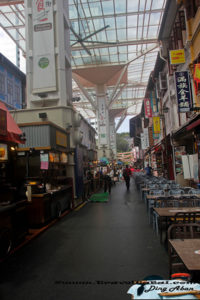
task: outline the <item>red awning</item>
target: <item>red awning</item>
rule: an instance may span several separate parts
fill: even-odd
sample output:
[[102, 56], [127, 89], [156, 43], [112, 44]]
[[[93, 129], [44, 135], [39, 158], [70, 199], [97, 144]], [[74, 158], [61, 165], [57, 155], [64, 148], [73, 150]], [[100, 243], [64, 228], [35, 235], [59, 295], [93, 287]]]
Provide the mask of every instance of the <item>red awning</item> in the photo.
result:
[[20, 137], [22, 134], [22, 132], [12, 117], [5, 105], [1, 102], [0, 103], [0, 109], [6, 111], [7, 115], [7, 135], [5, 136], [1, 136], [0, 134], [0, 140], [16, 143], [24, 143], [24, 141], [22, 141]]
[[200, 119], [194, 122], [188, 126], [186, 127], [187, 131], [191, 130], [200, 125]]

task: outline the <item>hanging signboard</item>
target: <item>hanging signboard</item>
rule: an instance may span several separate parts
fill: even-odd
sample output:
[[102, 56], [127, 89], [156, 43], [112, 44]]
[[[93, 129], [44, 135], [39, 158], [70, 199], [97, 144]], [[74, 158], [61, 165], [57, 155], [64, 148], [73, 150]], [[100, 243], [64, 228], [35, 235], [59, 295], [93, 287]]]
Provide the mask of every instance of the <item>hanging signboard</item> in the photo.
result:
[[143, 129], [144, 137], [145, 149], [149, 148], [149, 133], [148, 128], [145, 128]]
[[151, 103], [150, 99], [144, 99], [144, 103], [145, 113], [145, 117], [147, 118], [152, 117], [152, 114]]
[[158, 111], [158, 100], [156, 95], [156, 91], [151, 91], [150, 93], [150, 97], [151, 101], [152, 111], [153, 113], [157, 113]]
[[99, 136], [100, 144], [102, 145], [106, 145], [107, 143], [106, 127], [107, 126], [100, 126], [99, 129]]
[[149, 144], [151, 148], [154, 144], [153, 134], [153, 130], [152, 127], [150, 127], [148, 128], [149, 138]]
[[63, 147], [67, 147], [67, 136], [66, 134], [61, 132], [57, 130], [56, 131], [56, 145], [62, 146]]
[[145, 150], [146, 149], [145, 145], [146, 147], [145, 142], [144, 133], [141, 133], [140, 136], [141, 142], [141, 146], [142, 150]]
[[3, 136], [7, 135], [7, 112], [4, 110], [0, 109], [0, 135], [5, 135]]
[[0, 161], [3, 161], [8, 160], [8, 149], [6, 144], [0, 144]]
[[54, 28], [53, 11], [53, 1], [51, 0], [48, 1], [44, 0], [33, 0], [32, 3], [32, 9], [33, 31], [33, 93], [43, 92], [56, 91], [56, 82], [55, 59], [55, 48], [54, 33], [53, 26]]
[[100, 126], [105, 125], [106, 125], [106, 107], [105, 100], [103, 98], [99, 98], [98, 100], [98, 104], [99, 118], [99, 124]]
[[170, 64], [173, 65], [177, 64], [181, 64], [185, 63], [185, 53], [184, 49], [180, 49], [176, 50], [171, 50], [170, 53]]
[[181, 72], [175, 72], [175, 74], [176, 92], [178, 104], [178, 111], [181, 113], [189, 112], [190, 111], [191, 103], [191, 95], [190, 86], [189, 75], [188, 71], [185, 71]]
[[194, 73], [193, 77], [194, 81], [195, 91], [196, 95], [199, 93], [200, 89], [200, 64], [195, 64], [194, 67]]
[[160, 117], [156, 116], [157, 117], [153, 117], [153, 124], [154, 134], [159, 134], [160, 132]]
[[40, 154], [40, 169], [47, 170], [49, 166], [49, 158], [48, 153], [46, 154]]

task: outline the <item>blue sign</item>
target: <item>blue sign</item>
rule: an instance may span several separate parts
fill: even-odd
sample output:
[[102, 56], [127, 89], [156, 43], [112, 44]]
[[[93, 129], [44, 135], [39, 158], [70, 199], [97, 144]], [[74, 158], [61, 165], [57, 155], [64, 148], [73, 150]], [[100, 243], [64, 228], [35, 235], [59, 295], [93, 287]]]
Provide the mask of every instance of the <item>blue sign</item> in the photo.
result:
[[175, 78], [176, 90], [178, 105], [178, 111], [181, 113], [189, 112], [191, 107], [191, 99], [190, 82], [189, 75], [188, 71], [184, 71], [182, 72], [175, 72]]

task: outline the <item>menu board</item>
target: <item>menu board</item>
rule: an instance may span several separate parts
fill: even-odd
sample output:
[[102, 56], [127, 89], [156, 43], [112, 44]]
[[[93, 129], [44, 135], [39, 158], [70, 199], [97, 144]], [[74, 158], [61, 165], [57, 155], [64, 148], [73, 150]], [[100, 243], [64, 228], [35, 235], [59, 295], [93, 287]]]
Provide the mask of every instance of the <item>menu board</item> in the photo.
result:
[[69, 162], [68, 161], [68, 158], [66, 152], [65, 154], [64, 152], [60, 154], [60, 162], [65, 163]]
[[46, 154], [40, 154], [40, 169], [47, 170], [48, 170], [49, 166], [49, 158], [48, 153]]
[[176, 175], [181, 174], [183, 174], [183, 168], [182, 159], [182, 155], [185, 155], [186, 154], [185, 147], [186, 146], [178, 146], [180, 147], [175, 147], [175, 167]]
[[8, 160], [8, 154], [7, 145], [5, 144], [0, 144], [0, 161], [3, 161]]

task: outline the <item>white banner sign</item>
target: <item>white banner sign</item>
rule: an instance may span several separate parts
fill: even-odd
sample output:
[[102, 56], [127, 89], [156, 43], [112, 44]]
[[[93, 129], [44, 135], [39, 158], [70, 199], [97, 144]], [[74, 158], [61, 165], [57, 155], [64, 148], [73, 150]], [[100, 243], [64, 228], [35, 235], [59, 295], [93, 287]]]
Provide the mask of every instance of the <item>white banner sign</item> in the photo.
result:
[[32, 7], [33, 15], [32, 13], [33, 27], [33, 93], [42, 93], [52, 91], [56, 91], [56, 81], [55, 58], [55, 51], [54, 32], [53, 9], [53, 0], [33, 0], [32, 3]]
[[106, 127], [107, 126], [100, 126], [99, 129], [99, 136], [100, 144], [102, 145], [106, 145], [107, 143]]
[[148, 148], [149, 146], [149, 139], [148, 132], [148, 128], [145, 128], [144, 131], [145, 132], [140, 134], [141, 142], [141, 146], [142, 150], [144, 150]]
[[143, 150], [147, 149], [145, 147], [145, 140], [144, 133], [141, 133], [140, 136], [141, 142], [141, 146], [142, 150]]
[[100, 127], [102, 125], [106, 125], [106, 108], [105, 99], [101, 98], [98, 99], [98, 103], [99, 119], [99, 123]]
[[149, 148], [149, 132], [148, 128], [144, 128], [143, 130], [144, 134], [145, 146], [146, 148], [145, 149]]

